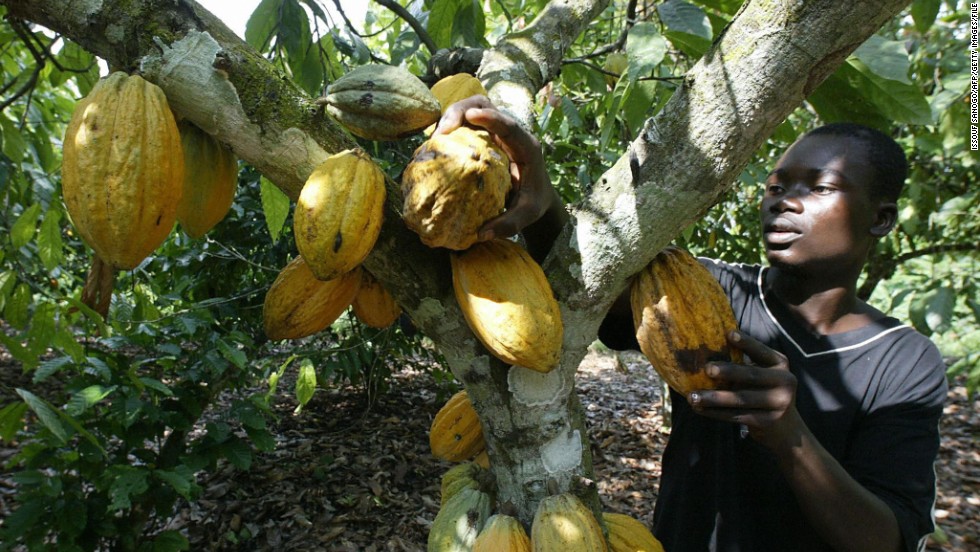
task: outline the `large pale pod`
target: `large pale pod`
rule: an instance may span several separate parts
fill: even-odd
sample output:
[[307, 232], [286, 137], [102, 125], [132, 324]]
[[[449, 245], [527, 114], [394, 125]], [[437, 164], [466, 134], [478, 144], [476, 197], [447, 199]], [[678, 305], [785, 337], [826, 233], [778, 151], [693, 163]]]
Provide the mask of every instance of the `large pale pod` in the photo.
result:
[[83, 240], [107, 263], [115, 269], [133, 269], [166, 239], [175, 224], [177, 206], [183, 191], [184, 163], [179, 132], [163, 91], [140, 77], [115, 72], [98, 82], [87, 96], [78, 102], [66, 130], [62, 169], [62, 187], [65, 204], [73, 223]]
[[601, 527], [590, 509], [574, 495], [568, 492], [546, 497], [540, 502], [533, 519], [531, 539], [534, 552], [607, 552], [607, 544]]
[[401, 181], [404, 200], [402, 217], [407, 226], [419, 235], [422, 242], [431, 247], [443, 247], [455, 250], [464, 250], [477, 241], [477, 230], [489, 219], [503, 212], [507, 195], [511, 188], [508, 155], [494, 143], [487, 131], [461, 127], [450, 133], [433, 136], [415, 151], [412, 160], [405, 168]]
[[641, 350], [668, 385], [683, 395], [697, 389], [710, 389], [715, 387], [715, 382], [703, 372], [707, 362], [717, 360], [741, 362], [741, 351], [729, 347], [726, 335], [738, 327], [727, 297], [715, 278], [688, 251], [675, 247], [668, 247], [656, 256], [653, 261], [636, 276], [631, 286], [631, 304], [636, 335]]
[[386, 191], [384, 174], [374, 161], [360, 149], [343, 151], [330, 157], [313, 171], [301, 191], [294, 215], [294, 237], [298, 250], [316, 277], [322, 280], [330, 280], [350, 271], [364, 260], [373, 247], [381, 229]]
[[558, 365], [562, 344], [563, 330], [560, 309], [542, 269], [521, 246], [511, 241], [499, 239], [475, 244], [466, 251], [451, 255], [451, 262], [455, 295], [466, 320], [473, 332], [492, 354], [504, 362], [542, 372], [548, 372]]

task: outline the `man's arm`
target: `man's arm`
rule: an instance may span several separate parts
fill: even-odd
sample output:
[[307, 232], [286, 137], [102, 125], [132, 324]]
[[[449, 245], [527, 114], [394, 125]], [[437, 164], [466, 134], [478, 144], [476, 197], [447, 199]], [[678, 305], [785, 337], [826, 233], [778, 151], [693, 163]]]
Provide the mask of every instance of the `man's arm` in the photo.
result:
[[509, 237], [522, 232], [532, 257], [540, 262], [547, 254], [568, 218], [563, 202], [551, 183], [544, 160], [540, 143], [531, 133], [512, 118], [499, 110], [484, 96], [474, 96], [455, 103], [448, 108], [441, 118], [435, 133], [448, 133], [465, 124], [486, 129], [509, 156], [512, 181], [512, 189], [505, 212], [487, 222], [480, 228], [478, 235], [480, 241]]
[[797, 380], [789, 370], [786, 357], [741, 332], [733, 332], [729, 337], [730, 345], [741, 349], [756, 365], [752, 366], [720, 362], [711, 363], [705, 372], [726, 389], [693, 391], [687, 399], [697, 413], [711, 418], [746, 425], [750, 435], [773, 453], [783, 475], [791, 487], [805, 516], [826, 542], [839, 551], [871, 552], [880, 551], [893, 552], [902, 550], [902, 537], [895, 514], [883, 500], [857, 482], [817, 440], [801, 418], [795, 406]]

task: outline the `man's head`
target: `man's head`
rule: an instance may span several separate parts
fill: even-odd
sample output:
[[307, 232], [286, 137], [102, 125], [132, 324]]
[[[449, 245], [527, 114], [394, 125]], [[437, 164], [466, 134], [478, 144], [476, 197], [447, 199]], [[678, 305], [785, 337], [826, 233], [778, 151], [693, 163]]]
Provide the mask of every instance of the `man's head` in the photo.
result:
[[807, 133], [803, 137], [825, 135], [849, 138], [863, 145], [867, 161], [874, 169], [875, 177], [872, 187], [872, 197], [891, 202], [897, 202], [908, 174], [908, 161], [903, 149], [889, 136], [875, 129], [854, 123], [841, 122], [828, 124], [817, 128]]
[[863, 126], [851, 124], [835, 124], [821, 127], [803, 136], [786, 151], [768, 177], [761, 207], [764, 240], [770, 263], [789, 269], [793, 267], [815, 275], [830, 269], [832, 276], [835, 269], [856, 277], [875, 241], [889, 232], [896, 222], [897, 210], [895, 202], [905, 178], [907, 163], [900, 147], [886, 135]]

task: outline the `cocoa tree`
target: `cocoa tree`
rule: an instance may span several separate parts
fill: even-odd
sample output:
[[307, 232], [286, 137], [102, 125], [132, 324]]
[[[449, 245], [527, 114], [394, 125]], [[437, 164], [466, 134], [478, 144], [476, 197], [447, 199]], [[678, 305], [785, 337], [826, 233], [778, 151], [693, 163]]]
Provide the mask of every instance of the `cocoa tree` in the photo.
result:
[[[760, 144], [859, 46], [908, 3], [903, 0], [852, 2], [825, 0], [809, 2], [746, 1], [682, 79], [666, 106], [637, 106], [649, 116], [624, 153], [569, 210], [571, 216], [543, 264], [560, 305], [566, 330], [560, 366], [546, 376], [504, 365], [488, 354], [468, 329], [452, 294], [447, 253], [426, 248], [399, 222], [400, 196], [397, 182], [388, 181], [388, 202], [382, 234], [365, 265], [392, 292], [418, 327], [438, 345], [455, 377], [466, 386], [481, 417], [501, 500], [513, 504], [521, 520], [528, 524], [538, 503], [552, 488], [575, 490], [598, 508], [596, 491], [588, 486], [592, 471], [587, 426], [575, 393], [575, 371], [608, 308], [629, 281], [659, 250], [727, 193]], [[117, 69], [137, 71], [163, 88], [174, 111], [231, 146], [239, 156], [295, 200], [310, 171], [331, 154], [356, 145], [304, 90], [192, 0], [83, 3], [48, 0], [0, 0], [9, 17], [41, 24], [73, 40]], [[447, 62], [479, 59], [476, 71], [492, 100], [527, 126], [534, 127], [536, 94], [556, 77], [571, 44], [607, 7], [607, 1], [574, 0], [548, 3], [526, 27], [508, 34], [486, 50], [435, 53]]]

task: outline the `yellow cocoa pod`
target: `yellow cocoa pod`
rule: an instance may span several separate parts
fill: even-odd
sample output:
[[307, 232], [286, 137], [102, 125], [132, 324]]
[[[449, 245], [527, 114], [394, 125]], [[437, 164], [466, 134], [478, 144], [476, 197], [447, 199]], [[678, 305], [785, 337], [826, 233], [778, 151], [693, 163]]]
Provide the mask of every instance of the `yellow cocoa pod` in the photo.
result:
[[430, 529], [427, 541], [427, 552], [471, 552], [477, 536], [490, 516], [493, 504], [493, 499], [490, 495], [477, 489], [465, 488], [450, 499], [441, 508], [437, 514]]
[[83, 240], [112, 268], [126, 270], [134, 268], [164, 241], [174, 226], [177, 206], [183, 191], [184, 165], [179, 132], [163, 91], [140, 77], [115, 72], [98, 82], [87, 96], [78, 102], [66, 130], [62, 170], [62, 185], [65, 204], [73, 223]]
[[558, 365], [562, 344], [563, 330], [560, 309], [542, 269], [520, 245], [507, 240], [499, 239], [476, 244], [466, 251], [451, 255], [451, 263], [455, 295], [466, 320], [473, 332], [491, 353], [504, 362], [542, 372], [548, 372]]
[[183, 121], [178, 124], [184, 153], [185, 174], [183, 195], [177, 207], [177, 219], [185, 233], [192, 238], [200, 238], [225, 217], [231, 207], [238, 184], [238, 166], [237, 159], [233, 152], [212, 136], [189, 122]]
[[266, 295], [263, 308], [264, 329], [268, 337], [273, 340], [302, 338], [320, 332], [334, 322], [351, 303], [360, 285], [361, 276], [359, 267], [332, 280], [326, 281], [317, 279], [313, 274], [302, 257], [298, 256], [288, 263], [278, 275]]
[[728, 346], [726, 334], [738, 328], [728, 298], [715, 278], [688, 251], [672, 246], [661, 251], [648, 266], [637, 275], [631, 285], [631, 305], [636, 335], [641, 350], [668, 385], [680, 393], [685, 395], [693, 390], [714, 388], [716, 384], [704, 373], [705, 363], [714, 360], [742, 362], [741, 352]]
[[416, 150], [411, 161], [404, 170], [401, 182], [404, 200], [402, 217], [408, 227], [419, 235], [423, 243], [431, 247], [443, 247], [455, 250], [464, 250], [477, 241], [477, 229], [486, 221], [502, 212], [511, 186], [509, 159], [505, 152], [495, 145], [488, 132], [467, 127], [461, 127], [450, 133], [433, 136]]
[[452, 104], [463, 99], [476, 95], [486, 95], [487, 92], [480, 80], [472, 75], [465, 73], [461, 73], [442, 78], [432, 86], [431, 91], [433, 95], [439, 102], [443, 112]]
[[503, 514], [495, 514], [488, 519], [474, 542], [472, 552], [531, 552], [531, 542], [524, 528], [516, 518]]
[[664, 552], [664, 548], [651, 532], [642, 522], [626, 514], [610, 513], [603, 513], [603, 521], [608, 531], [609, 552]]
[[435, 416], [431, 425], [429, 437], [431, 450], [434, 456], [453, 462], [460, 462], [472, 458], [485, 449], [485, 441], [479, 417], [473, 406], [466, 390], [462, 390], [453, 395]]
[[417, 132], [438, 121], [440, 114], [439, 102], [421, 80], [403, 68], [389, 65], [374, 64], [357, 67], [331, 84], [324, 99], [328, 112], [356, 136], [371, 140], [393, 140]]
[[386, 328], [396, 321], [402, 312], [402, 310], [391, 295], [377, 279], [367, 271], [362, 269], [362, 281], [357, 295], [354, 299], [352, 305], [354, 315], [365, 325], [375, 328]]
[[294, 237], [299, 252], [318, 279], [330, 280], [350, 271], [364, 260], [373, 247], [381, 229], [386, 191], [384, 174], [374, 161], [361, 149], [344, 151], [330, 157], [315, 169], [300, 192], [294, 215]]
[[607, 552], [607, 544], [601, 527], [590, 509], [574, 495], [569, 492], [545, 497], [539, 504], [532, 523], [531, 541], [535, 552]]

